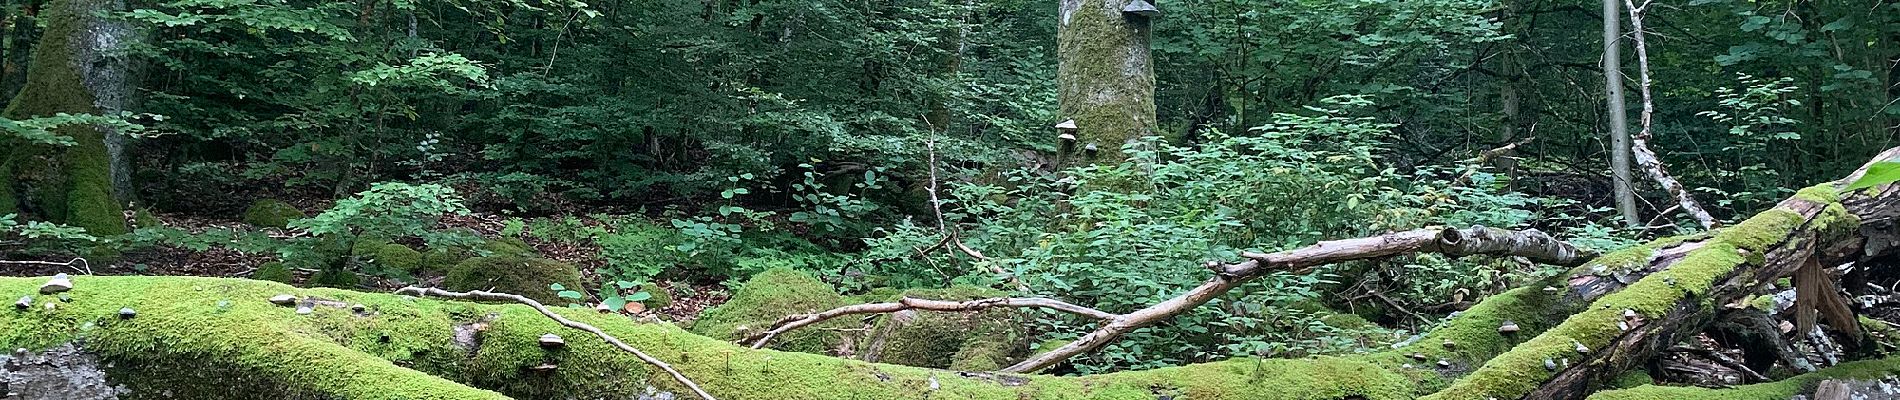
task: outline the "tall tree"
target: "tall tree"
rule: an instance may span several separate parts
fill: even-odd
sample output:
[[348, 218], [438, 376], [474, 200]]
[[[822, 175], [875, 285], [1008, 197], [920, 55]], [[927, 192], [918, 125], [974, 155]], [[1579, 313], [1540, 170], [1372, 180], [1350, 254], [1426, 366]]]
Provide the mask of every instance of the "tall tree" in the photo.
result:
[[1603, 0], [1603, 63], [1608, 121], [1608, 131], [1611, 136], [1611, 164], [1615, 205], [1627, 226], [1633, 227], [1642, 224], [1637, 213], [1632, 182], [1633, 176], [1631, 166], [1631, 138], [1627, 128], [1627, 119], [1623, 87], [1623, 77], [1620, 71], [1620, 45], [1621, 29], [1619, 0]]
[[1123, 144], [1154, 132], [1156, 126], [1155, 83], [1150, 46], [1151, 16], [1123, 12], [1128, 3], [1150, 4], [1144, 0], [1064, 0], [1060, 4], [1058, 31], [1058, 92], [1062, 117], [1076, 121], [1079, 149], [1094, 144], [1099, 150], [1098, 162], [1123, 158], [1119, 150]]
[[[45, 29], [35, 47], [25, 83], [0, 116], [15, 119], [54, 116], [60, 114], [114, 114], [128, 109], [134, 90], [132, 63], [123, 50], [137, 35], [131, 25], [104, 17], [106, 12], [125, 8], [122, 0], [53, 0], [44, 4]], [[96, 234], [115, 234], [127, 231], [122, 213], [124, 202], [132, 198], [129, 164], [125, 157], [125, 137], [109, 128], [86, 124], [59, 127], [56, 133], [73, 138], [76, 144], [64, 147], [36, 146], [11, 146], [0, 166], [0, 213], [13, 213], [23, 208], [43, 218], [85, 228]]]

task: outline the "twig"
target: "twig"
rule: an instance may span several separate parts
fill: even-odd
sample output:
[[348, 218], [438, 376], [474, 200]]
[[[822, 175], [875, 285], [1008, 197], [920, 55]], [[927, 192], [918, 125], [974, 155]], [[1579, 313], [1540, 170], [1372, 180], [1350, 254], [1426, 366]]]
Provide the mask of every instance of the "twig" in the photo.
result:
[[1631, 140], [1631, 151], [1637, 164], [1643, 167], [1650, 177], [1676, 198], [1683, 211], [1696, 219], [1703, 229], [1713, 229], [1720, 224], [1700, 204], [1681, 183], [1669, 175], [1657, 155], [1647, 144], [1652, 134], [1654, 108], [1646, 42], [1642, 15], [1649, 4], [1647, 0], [1640, 6], [1632, 0], [1623, 0], [1628, 7], [1639, 70], [1639, 87], [1642, 104], [1642, 110], [1640, 115], [1641, 129]]
[[896, 302], [862, 304], [839, 307], [824, 312], [789, 316], [776, 322], [771, 329], [743, 339], [740, 343], [748, 343], [754, 349], [762, 348], [777, 336], [789, 331], [846, 315], [869, 314], [882, 314], [915, 309], [948, 312], [969, 312], [1001, 307], [1016, 308], [1045, 308], [1102, 320], [1115, 320], [1122, 316], [1053, 299], [1043, 298], [993, 298], [965, 301], [944, 301], [905, 297]]
[[434, 296], [461, 299], [509, 300], [531, 307], [547, 317], [567, 327], [589, 332], [623, 351], [634, 355], [643, 361], [668, 373], [679, 383], [685, 386], [704, 400], [717, 400], [683, 374], [668, 364], [637, 349], [593, 326], [568, 319], [550, 310], [538, 302], [523, 296], [513, 294], [482, 291], [452, 292], [437, 288], [425, 288], [410, 286], [397, 290], [395, 294], [407, 294], [419, 296]]
[[[0, 260], [0, 264], [42, 265], [55, 266], [62, 266], [73, 269], [75, 272], [79, 272], [88, 275], [94, 275], [88, 261], [83, 258], [77, 257], [65, 262], [57, 262], [26, 260]], [[76, 263], [83, 265], [84, 269], [72, 266]]]

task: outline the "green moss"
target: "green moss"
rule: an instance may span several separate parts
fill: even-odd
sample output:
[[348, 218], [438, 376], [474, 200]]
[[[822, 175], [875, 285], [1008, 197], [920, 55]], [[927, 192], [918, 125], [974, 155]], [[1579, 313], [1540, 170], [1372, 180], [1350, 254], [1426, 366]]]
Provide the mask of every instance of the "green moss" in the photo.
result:
[[431, 249], [424, 253], [422, 263], [417, 269], [423, 271], [439, 273], [448, 271], [458, 264], [467, 259], [472, 258], [466, 252], [457, 250], [443, 249]]
[[1320, 317], [1319, 321], [1324, 324], [1331, 327], [1346, 330], [1361, 330], [1371, 328], [1375, 328], [1376, 326], [1357, 314], [1331, 314]]
[[274, 261], [260, 264], [250, 277], [252, 279], [287, 283], [292, 281], [293, 276], [288, 266], [282, 262]]
[[1150, 23], [1125, 18], [1109, 3], [1079, 2], [1079, 9], [1064, 16], [1058, 27], [1059, 65], [1057, 88], [1060, 101], [1060, 117], [1074, 120], [1078, 128], [1077, 154], [1086, 145], [1097, 145], [1100, 155], [1093, 162], [1112, 163], [1123, 159], [1122, 146], [1131, 140], [1156, 133], [1155, 83], [1151, 57], [1146, 50], [1150, 47]]
[[653, 309], [659, 309], [669, 307], [673, 304], [673, 299], [667, 287], [656, 282], [650, 282], [642, 285], [641, 291], [651, 294], [650, 299], [640, 302]]
[[[737, 340], [766, 329], [773, 323], [789, 315], [818, 312], [845, 305], [845, 299], [829, 285], [805, 273], [786, 268], [775, 268], [757, 274], [740, 287], [727, 303], [707, 310], [694, 324], [693, 332], [717, 339]], [[818, 326], [804, 328], [774, 339], [771, 347], [783, 350], [822, 354], [838, 347], [840, 336], [824, 328], [844, 327], [844, 321], [834, 320]]]
[[549, 285], [556, 283], [572, 288], [582, 288], [584, 282], [581, 278], [577, 268], [570, 264], [548, 259], [513, 256], [497, 256], [473, 258], [463, 261], [448, 273], [443, 283], [449, 289], [458, 291], [477, 290], [490, 290], [521, 295], [549, 304], [565, 304], [569, 301], [559, 298]]
[[1588, 400], [1785, 400], [1795, 395], [1810, 392], [1819, 382], [1830, 379], [1880, 379], [1900, 374], [1900, 357], [1845, 363], [1818, 371], [1778, 381], [1719, 389], [1711, 388], [1659, 386], [1648, 385], [1627, 389], [1598, 392], [1590, 396]]
[[[977, 312], [948, 313], [944, 312], [909, 311], [892, 314], [881, 319], [858, 352], [868, 360], [896, 364], [937, 368], [954, 368], [960, 363], [967, 368], [1005, 364], [1025, 351], [1027, 343], [1015, 309], [999, 308]], [[1007, 296], [1002, 292], [992, 289], [962, 285], [946, 289], [914, 289], [880, 301], [895, 301], [900, 297], [952, 301], [960, 301]]]
[[156, 217], [149, 209], [139, 209], [134, 216], [134, 222], [136, 226], [141, 228], [162, 226], [163, 222]]
[[524, 241], [517, 238], [501, 238], [486, 241], [480, 246], [480, 250], [488, 252], [492, 256], [533, 256], [536, 254], [533, 248]]
[[399, 244], [386, 244], [377, 248], [374, 257], [375, 262], [387, 267], [413, 272], [420, 270], [423, 265], [424, 257], [422, 253], [407, 246]]
[[343, 268], [323, 268], [311, 276], [309, 284], [314, 286], [325, 287], [349, 289], [357, 288], [362, 284], [360, 276], [354, 272]]
[[275, 199], [262, 199], [251, 204], [245, 211], [242, 217], [242, 222], [253, 226], [269, 228], [282, 228], [287, 226], [290, 221], [303, 218], [307, 215], [304, 212], [284, 201]]
[[1617, 377], [1609, 386], [1613, 388], [1632, 388], [1640, 386], [1653, 384], [1654, 380], [1645, 370], [1632, 370], [1625, 372]]

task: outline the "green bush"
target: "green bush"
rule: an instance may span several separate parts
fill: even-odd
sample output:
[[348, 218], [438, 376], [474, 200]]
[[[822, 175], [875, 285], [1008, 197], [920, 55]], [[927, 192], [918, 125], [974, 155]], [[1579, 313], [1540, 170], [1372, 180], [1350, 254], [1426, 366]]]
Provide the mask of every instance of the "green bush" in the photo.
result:
[[[846, 300], [829, 285], [805, 273], [787, 268], [774, 268], [754, 276], [738, 289], [730, 301], [706, 311], [693, 325], [692, 332], [710, 337], [728, 340], [737, 340], [766, 329], [773, 323], [788, 315], [821, 311], [844, 305]], [[774, 339], [771, 347], [780, 350], [825, 354], [837, 347], [841, 337], [825, 328], [845, 327], [844, 320], [836, 320], [800, 329]]]
[[288, 283], [294, 279], [290, 269], [285, 263], [276, 261], [270, 261], [259, 265], [256, 270], [250, 276], [251, 279], [272, 281]]
[[578, 269], [572, 265], [551, 259], [516, 256], [474, 257], [463, 261], [450, 270], [443, 283], [448, 289], [457, 291], [478, 290], [489, 290], [525, 296], [547, 304], [567, 304], [567, 300], [560, 298], [550, 285], [556, 283], [569, 287], [580, 288], [583, 282]]
[[302, 211], [284, 201], [275, 199], [263, 199], [255, 202], [247, 208], [243, 215], [243, 222], [257, 227], [274, 228], [282, 228], [287, 227], [290, 221], [303, 218], [307, 215]]

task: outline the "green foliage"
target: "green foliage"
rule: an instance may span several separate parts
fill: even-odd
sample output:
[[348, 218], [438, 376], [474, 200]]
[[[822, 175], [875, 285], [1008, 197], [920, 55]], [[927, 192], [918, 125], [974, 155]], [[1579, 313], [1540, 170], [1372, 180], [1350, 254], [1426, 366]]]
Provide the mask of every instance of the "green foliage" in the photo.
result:
[[1888, 161], [1881, 161], [1871, 165], [1865, 174], [1847, 186], [1843, 191], [1850, 191], [1869, 188], [1893, 182], [1900, 181], [1900, 162]]
[[271, 228], [279, 228], [288, 227], [291, 221], [305, 218], [305, 212], [281, 200], [273, 199], [263, 199], [255, 202], [244, 211], [242, 220], [247, 224], [258, 227]]

